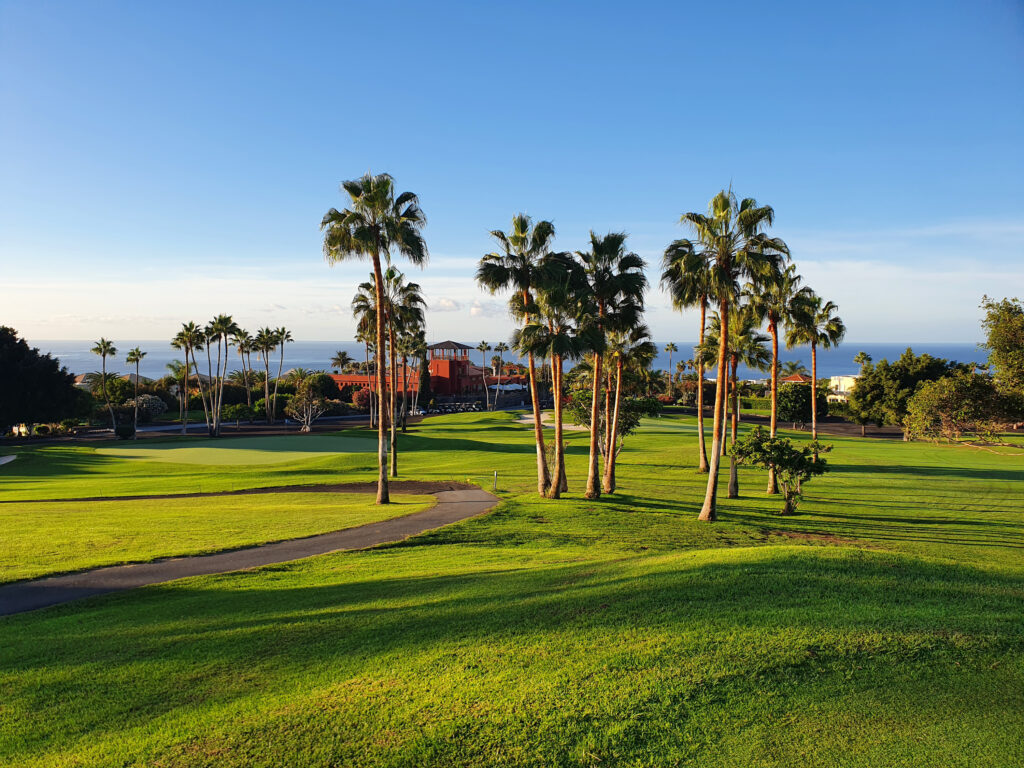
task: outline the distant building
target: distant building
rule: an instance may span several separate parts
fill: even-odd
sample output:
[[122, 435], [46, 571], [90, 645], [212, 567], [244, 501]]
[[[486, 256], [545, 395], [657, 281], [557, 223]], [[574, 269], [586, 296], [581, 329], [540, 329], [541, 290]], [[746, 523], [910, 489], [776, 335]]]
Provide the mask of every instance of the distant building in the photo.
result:
[[[509, 386], [510, 390], [521, 389], [526, 377], [517, 374], [495, 377], [489, 368], [485, 370], [471, 362], [469, 356], [475, 348], [458, 342], [448, 340], [428, 346], [428, 365], [431, 391], [438, 397], [461, 397], [484, 396], [485, 374], [486, 384], [491, 391], [500, 383], [503, 388]], [[340, 386], [351, 385], [371, 388], [375, 386], [373, 376], [365, 373], [329, 374]], [[419, 384], [419, 374], [409, 370], [408, 392], [415, 392]], [[404, 387], [402, 371], [400, 367], [397, 372], [397, 389], [400, 393]]]
[[780, 379], [780, 383], [788, 383], [809, 384], [812, 380], [811, 376], [803, 374], [797, 373]]
[[858, 377], [849, 375], [843, 375], [830, 377], [830, 386], [831, 392], [828, 396], [829, 402], [843, 402], [847, 401], [850, 393], [855, 385]]

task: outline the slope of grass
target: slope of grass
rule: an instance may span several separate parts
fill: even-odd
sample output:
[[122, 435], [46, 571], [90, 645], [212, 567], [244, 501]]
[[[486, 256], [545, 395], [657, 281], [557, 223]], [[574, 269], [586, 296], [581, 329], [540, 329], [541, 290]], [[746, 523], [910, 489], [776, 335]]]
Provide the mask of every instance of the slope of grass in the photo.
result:
[[433, 505], [432, 497], [396, 495], [390, 507], [375, 506], [373, 495], [299, 492], [170, 499], [76, 502], [18, 502], [0, 505], [0, 583], [108, 565], [148, 561], [164, 557], [199, 554], [334, 531], [419, 511]]
[[[620, 492], [592, 503], [581, 499], [587, 435], [569, 434], [570, 498], [558, 503], [535, 498], [531, 433], [504, 414], [468, 414], [431, 420], [401, 443], [403, 478], [487, 480], [496, 468], [503, 504], [490, 515], [377, 550], [325, 556], [228, 576], [191, 579], [0, 620], [0, 763], [29, 766], [438, 766], [442, 765], [633, 766], [1011, 766], [1024, 762], [1024, 459], [961, 448], [836, 437], [832, 473], [812, 483], [797, 517], [775, 516], [779, 501], [763, 496], [764, 474], [741, 469], [741, 499], [722, 501], [720, 524], [696, 522], [704, 478], [695, 473], [692, 419], [651, 419], [628, 443], [619, 470]], [[4, 468], [19, 494], [48, 494], [36, 481], [71, 494], [79, 483], [136, 489], [129, 473], [146, 464], [137, 486], [158, 494], [185, 482], [179, 466], [95, 457], [87, 447], [74, 457], [38, 451]], [[261, 467], [199, 467], [206, 483], [269, 485], [371, 478], [373, 457], [355, 453]]]

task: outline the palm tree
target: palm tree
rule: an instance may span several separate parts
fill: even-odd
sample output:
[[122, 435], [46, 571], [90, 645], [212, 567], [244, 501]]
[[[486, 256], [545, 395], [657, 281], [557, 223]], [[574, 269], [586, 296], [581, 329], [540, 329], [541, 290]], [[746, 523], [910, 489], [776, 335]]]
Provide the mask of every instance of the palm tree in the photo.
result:
[[[325, 231], [323, 248], [326, 260], [331, 264], [354, 258], [371, 258], [373, 268], [376, 306], [383, 306], [384, 283], [381, 262], [383, 257], [390, 264], [392, 250], [399, 253], [418, 266], [425, 264], [429, 255], [421, 231], [426, 222], [415, 195], [408, 191], [395, 196], [392, 176], [387, 174], [373, 175], [368, 173], [359, 179], [342, 182], [342, 189], [349, 196], [351, 208], [329, 210], [321, 222], [321, 230]], [[387, 438], [384, 420], [378, 419], [378, 504], [389, 503], [387, 472]], [[385, 383], [383, 366], [379, 358], [385, 343], [384, 313], [378, 312], [375, 321], [374, 343], [378, 361], [376, 378], [378, 401], [383, 404]]]
[[[192, 371], [196, 371], [204, 412], [206, 407], [205, 400], [202, 394], [202, 383], [198, 376], [198, 370], [194, 363], [195, 359], [194, 352], [197, 344], [202, 349], [202, 331], [193, 321], [182, 325], [182, 329], [176, 334], [171, 343], [171, 347], [184, 351], [184, 361], [183, 368], [185, 373], [184, 390], [184, 405], [182, 423], [182, 434], [186, 436], [187, 432], [189, 405], [189, 388], [188, 383]], [[192, 359], [190, 363], [190, 354]]]
[[347, 351], [339, 350], [330, 360], [331, 367], [339, 373], [344, 373], [354, 361]]
[[389, 267], [385, 274], [385, 299], [384, 306], [387, 328], [390, 359], [390, 467], [391, 477], [398, 477], [397, 412], [397, 336], [404, 332], [419, 328], [424, 324], [426, 303], [419, 284], [406, 282], [404, 274], [394, 267]]
[[623, 373], [627, 365], [639, 371], [647, 369], [657, 354], [657, 348], [651, 340], [649, 328], [643, 322], [624, 330], [618, 330], [610, 334], [608, 353], [615, 361], [616, 367], [614, 411], [611, 420], [606, 422], [606, 429], [609, 435], [607, 452], [605, 458], [605, 471], [603, 481], [603, 492], [612, 493], [616, 489], [615, 468], [617, 453], [616, 445], [618, 437], [619, 414], [623, 384]]
[[[777, 434], [777, 414], [779, 359], [779, 335], [781, 326], [790, 327], [796, 308], [812, 293], [808, 288], [799, 286], [803, 278], [796, 273], [795, 266], [790, 264], [783, 270], [770, 273], [766, 279], [748, 283], [745, 293], [748, 299], [750, 308], [760, 321], [766, 322], [772, 349], [770, 396], [771, 402], [770, 425], [770, 437], [775, 438]], [[778, 494], [777, 482], [774, 469], [769, 469], [767, 490], [768, 494]]]
[[497, 407], [501, 391], [501, 385], [503, 373], [503, 356], [505, 352], [509, 351], [510, 347], [503, 340], [494, 346], [494, 349], [498, 354], [497, 384], [494, 403], [495, 410]]
[[787, 377], [797, 375], [807, 375], [811, 374], [800, 360], [794, 361], [782, 361], [780, 368], [780, 373], [784, 378]]
[[[480, 261], [476, 275], [477, 282], [492, 294], [507, 290], [511, 292], [510, 307], [514, 316], [521, 320], [523, 326], [529, 324], [535, 311], [533, 294], [543, 279], [547, 267], [545, 258], [550, 252], [555, 233], [554, 225], [547, 221], [539, 221], [534, 225], [530, 217], [522, 213], [513, 217], [509, 234], [497, 229], [490, 233], [502, 250], [486, 254]], [[527, 352], [529, 382], [534, 422], [534, 433], [536, 446], [539, 495], [544, 496], [550, 484], [550, 476], [546, 461], [535, 358], [532, 352]]]
[[[522, 355], [532, 355], [551, 359], [551, 371], [554, 419], [554, 453], [550, 484], [546, 491], [548, 498], [557, 499], [568, 490], [565, 459], [563, 403], [563, 361], [580, 359], [589, 345], [573, 324], [573, 318], [579, 315], [579, 294], [585, 283], [580, 265], [568, 254], [555, 254], [547, 258], [564, 260], [565, 268], [562, 274], [547, 273], [536, 291], [536, 310], [529, 323], [514, 332], [512, 346]], [[499, 347], [509, 348], [503, 342]]]
[[133, 430], [133, 440], [137, 440], [138, 414], [138, 400], [139, 378], [140, 363], [147, 353], [142, 351], [139, 347], [135, 347], [128, 352], [126, 358], [127, 365], [135, 365], [136, 369], [134, 385], [134, 407]]
[[274, 332], [275, 345], [279, 351], [279, 372], [277, 377], [274, 382], [273, 403], [271, 413], [276, 415], [276, 400], [278, 392], [278, 386], [283, 368], [283, 361], [285, 344], [294, 340], [289, 330], [284, 327], [279, 327]]
[[677, 352], [678, 348], [674, 342], [670, 342], [665, 345], [664, 349], [669, 355], [669, 364], [668, 368], [669, 382], [670, 389], [675, 381], [672, 364], [672, 359], [673, 353]]
[[707, 488], [699, 519], [703, 521], [717, 520], [717, 482], [720, 463], [729, 356], [728, 351], [730, 309], [740, 293], [740, 280], [762, 279], [774, 270], [778, 270], [783, 257], [788, 257], [788, 248], [782, 240], [768, 237], [762, 231], [774, 221], [774, 210], [768, 206], [759, 206], [753, 198], [738, 200], [731, 190], [723, 190], [710, 201], [707, 214], [689, 212], [682, 214], [681, 221], [693, 229], [700, 247], [699, 256], [707, 259], [709, 266], [709, 298], [717, 302], [722, 327], [719, 342], [712, 447]]
[[101, 356], [102, 372], [102, 390], [111, 420], [111, 426], [112, 430], [116, 430], [116, 418], [110, 400], [107, 384], [106, 361], [107, 357], [116, 355], [117, 351], [112, 342], [101, 337], [92, 347], [91, 352]]
[[273, 416], [269, 385], [270, 385], [270, 355], [277, 345], [276, 330], [267, 327], [258, 330], [254, 342], [254, 350], [258, 352], [264, 364], [264, 395], [265, 415], [268, 425], [273, 423]]
[[[643, 293], [648, 283], [643, 273], [644, 261], [636, 254], [625, 250], [626, 233], [610, 233], [602, 237], [590, 231], [590, 250], [577, 252], [586, 282], [586, 293], [588, 300], [577, 320], [592, 342], [593, 366], [589, 468], [585, 497], [589, 499], [598, 499], [601, 492], [598, 475], [600, 400], [602, 381], [602, 366], [609, 332], [626, 330], [637, 324], [643, 304]], [[606, 425], [610, 408], [606, 397]]]
[[845, 335], [846, 327], [837, 315], [838, 306], [831, 301], [823, 301], [820, 296], [811, 295], [802, 302], [794, 316], [792, 325], [786, 336], [787, 346], [810, 344], [812, 357], [811, 388], [812, 428], [812, 441], [817, 441], [817, 383], [816, 352], [818, 345], [827, 349], [838, 345]]
[[712, 282], [711, 261], [707, 254], [698, 251], [690, 240], [680, 239], [673, 242], [666, 248], [663, 258], [662, 286], [670, 293], [674, 309], [678, 311], [694, 307], [699, 308], [700, 322], [695, 364], [698, 375], [696, 396], [698, 447], [699, 456], [698, 471], [703, 473], [709, 470], [705, 438], [704, 419], [704, 376], [706, 368], [703, 355], [707, 312], [713, 288]]
[[483, 386], [485, 397], [485, 410], [490, 410], [490, 406], [487, 387], [486, 370], [487, 370], [486, 355], [492, 348], [490, 344], [485, 341], [482, 341], [474, 348], [482, 354], [482, 364], [481, 371], [483, 379]]
[[[179, 409], [179, 419], [184, 423], [187, 417], [186, 410], [188, 370], [187, 366], [176, 360], [173, 360], [165, 366], [176, 383], [178, 391]], [[172, 341], [172, 348], [181, 349], [177, 345]]]
[[233, 335], [233, 342], [235, 346], [242, 366], [241, 373], [242, 375], [240, 384], [246, 389], [247, 406], [251, 408], [252, 404], [251, 393], [251, 385], [249, 360], [248, 356], [250, 355], [254, 341], [253, 337], [244, 329], [238, 328]]
[[[732, 309], [732, 317], [729, 323], [729, 383], [731, 419], [731, 441], [734, 448], [738, 433], [739, 407], [738, 381], [737, 374], [739, 363], [756, 370], [765, 370], [769, 365], [772, 357], [765, 345], [770, 341], [770, 336], [761, 333], [759, 329], [761, 322], [759, 315], [748, 305], [734, 305]], [[730, 450], [730, 470], [728, 490], [728, 498], [738, 498], [738, 480], [736, 459], [733, 450]], [[721, 324], [717, 312], [712, 318], [707, 344], [712, 349], [718, 346]]]

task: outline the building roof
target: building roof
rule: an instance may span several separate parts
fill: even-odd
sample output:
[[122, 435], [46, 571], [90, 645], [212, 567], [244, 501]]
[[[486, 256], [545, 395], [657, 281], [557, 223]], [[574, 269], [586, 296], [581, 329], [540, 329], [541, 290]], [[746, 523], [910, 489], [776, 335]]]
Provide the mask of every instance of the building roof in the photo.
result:
[[781, 383], [810, 383], [811, 377], [806, 375], [797, 373], [781, 379]]
[[432, 344], [427, 347], [428, 350], [441, 349], [466, 350], [473, 350], [474, 347], [449, 340], [433, 344]]

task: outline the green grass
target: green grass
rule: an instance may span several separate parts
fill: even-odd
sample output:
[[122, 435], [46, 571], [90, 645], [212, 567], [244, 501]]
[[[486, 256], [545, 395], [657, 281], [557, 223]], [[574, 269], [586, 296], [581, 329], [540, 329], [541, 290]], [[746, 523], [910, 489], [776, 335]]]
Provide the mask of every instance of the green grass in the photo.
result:
[[[587, 434], [569, 433], [570, 498], [558, 503], [536, 499], [531, 434], [508, 414], [467, 414], [430, 420], [401, 442], [405, 478], [488, 480], [497, 468], [503, 505], [487, 516], [376, 550], [324, 556], [244, 573], [189, 579], [0, 620], [0, 763], [24, 766], [438, 766], [442, 765], [633, 766], [1010, 766], [1024, 764], [1024, 458], [961, 447], [854, 438], [832, 438], [834, 472], [810, 483], [798, 516], [779, 518], [759, 472], [740, 470], [741, 499], [721, 501], [721, 523], [696, 522], [704, 478], [694, 472], [693, 419], [671, 417], [647, 421], [621, 456], [618, 493], [594, 503], [581, 499]], [[160, 494], [195, 482], [236, 487], [370, 479], [373, 454], [327, 455], [262, 466], [199, 466], [119, 459], [86, 449], [34, 449], [0, 470], [5, 498], [94, 495], [97, 488]]]
[[0, 583], [58, 573], [129, 562], [142, 562], [170, 556], [198, 554], [339, 530], [419, 511], [434, 503], [430, 497], [396, 495], [392, 507], [376, 507], [373, 495], [299, 492], [198, 498], [116, 501], [36, 503], [20, 502], [0, 505]]
[[200, 438], [185, 445], [167, 440], [148, 442], [120, 442], [108, 447], [97, 448], [94, 454], [136, 461], [142, 460], [160, 462], [215, 466], [250, 466], [281, 463], [304, 459], [327, 453], [332, 454], [375, 451], [376, 444], [360, 437], [335, 435], [314, 435], [310, 434], [267, 437], [242, 437], [223, 439]]

